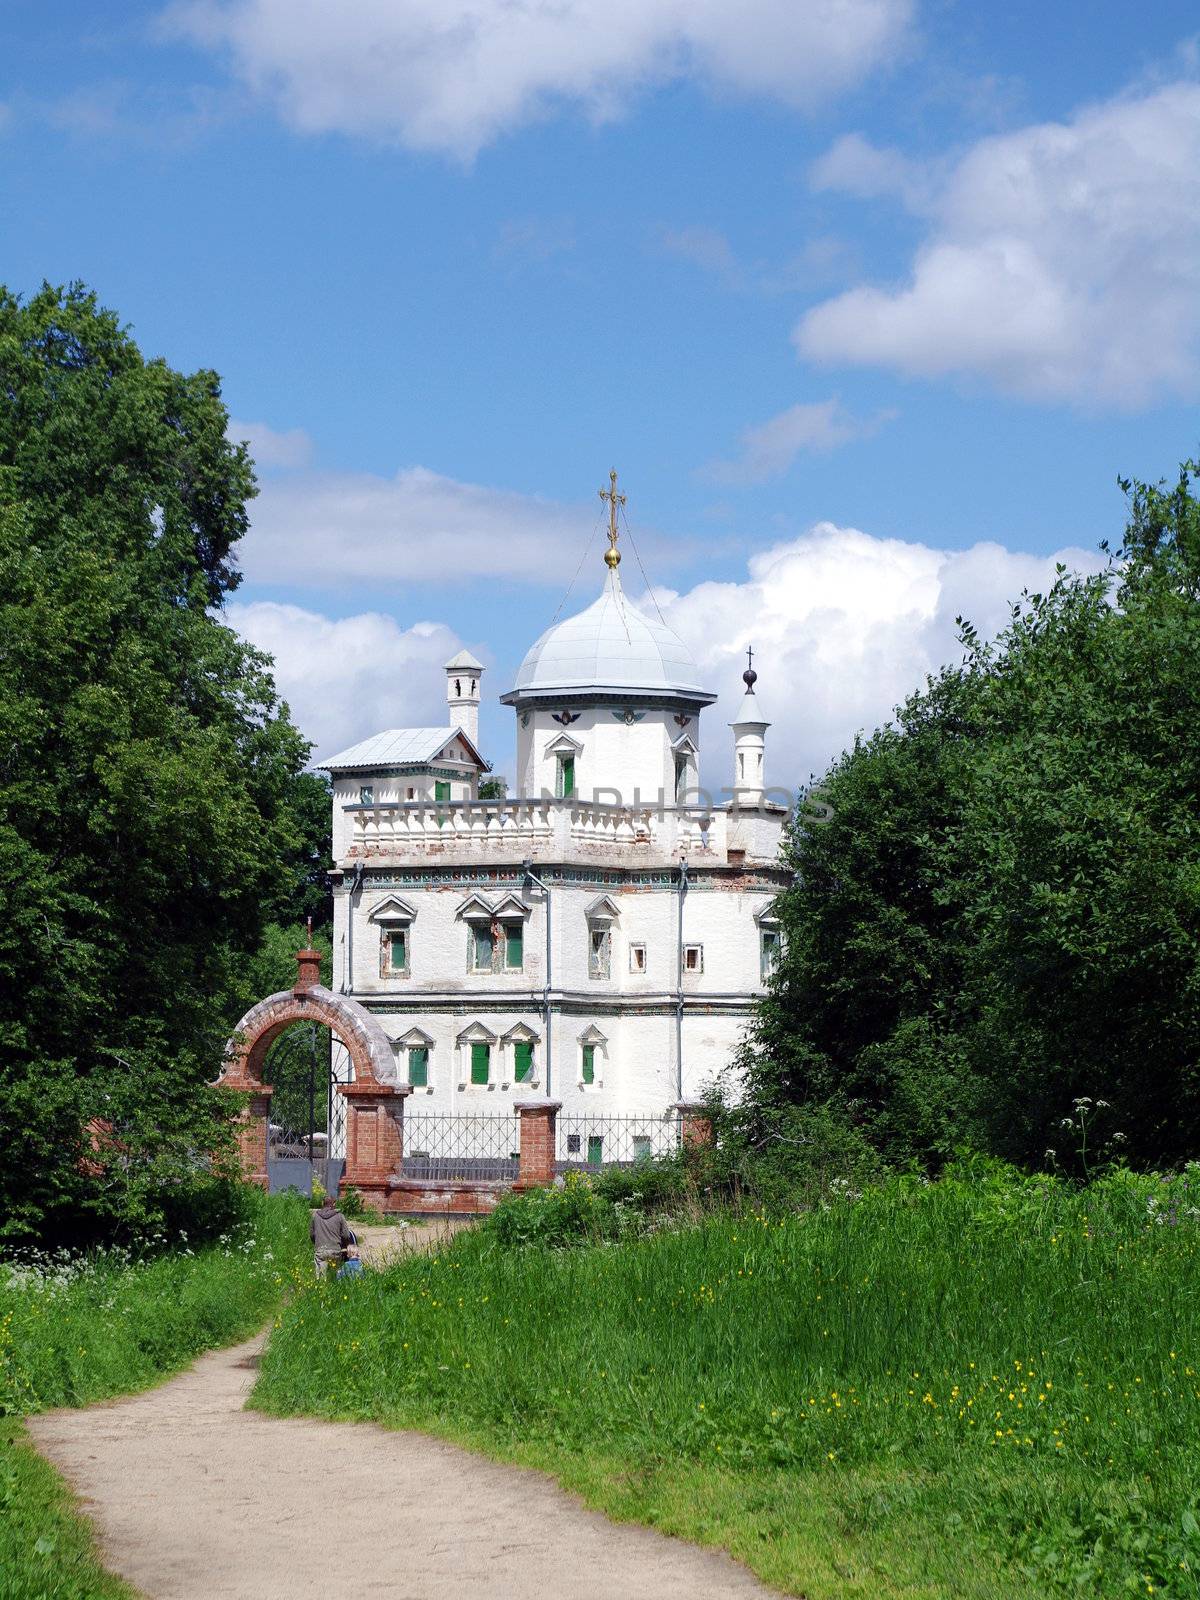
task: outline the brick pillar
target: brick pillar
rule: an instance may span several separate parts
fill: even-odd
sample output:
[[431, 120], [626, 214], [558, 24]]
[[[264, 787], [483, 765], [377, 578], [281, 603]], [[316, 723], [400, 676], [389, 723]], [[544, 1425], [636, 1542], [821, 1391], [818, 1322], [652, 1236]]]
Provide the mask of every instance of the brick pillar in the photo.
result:
[[270, 1099], [274, 1089], [268, 1085], [256, 1085], [251, 1090], [247, 1105], [238, 1118], [237, 1135], [241, 1168], [245, 1181], [266, 1190], [268, 1186], [268, 1152]]
[[412, 1092], [411, 1086], [363, 1082], [338, 1085], [338, 1092], [347, 1100], [346, 1160], [341, 1184], [359, 1189], [369, 1207], [382, 1211], [388, 1190], [388, 1180], [401, 1171], [403, 1158], [403, 1110], [405, 1097]]
[[556, 1149], [556, 1118], [562, 1102], [543, 1098], [531, 1098], [515, 1102], [513, 1109], [519, 1120], [519, 1175], [515, 1185], [518, 1190], [553, 1184]]
[[675, 1109], [680, 1113], [680, 1142], [683, 1149], [706, 1146], [713, 1143], [714, 1133], [712, 1121], [704, 1102], [684, 1100], [676, 1103]]
[[297, 967], [297, 974], [293, 992], [297, 996], [303, 995], [320, 984], [320, 967], [321, 959], [320, 952], [313, 948], [310, 944], [296, 953]]

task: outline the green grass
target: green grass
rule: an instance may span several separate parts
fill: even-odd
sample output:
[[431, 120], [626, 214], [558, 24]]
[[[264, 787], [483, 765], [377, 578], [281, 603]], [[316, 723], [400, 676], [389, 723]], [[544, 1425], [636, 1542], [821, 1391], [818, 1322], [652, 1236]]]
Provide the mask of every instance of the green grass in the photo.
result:
[[97, 1558], [91, 1525], [78, 1514], [72, 1496], [59, 1476], [26, 1440], [22, 1422], [11, 1418], [0, 1421], [0, 1600], [134, 1600], [135, 1592], [103, 1568]]
[[260, 1328], [278, 1305], [283, 1291], [309, 1277], [308, 1206], [288, 1197], [267, 1199], [251, 1191], [246, 1224], [217, 1243], [191, 1252], [185, 1246], [139, 1262], [118, 1250], [82, 1256], [26, 1257], [21, 1263], [0, 1263], [0, 1600], [125, 1600], [135, 1593], [97, 1563], [90, 1524], [77, 1511], [68, 1487], [28, 1443], [19, 1416], [53, 1406], [76, 1406], [143, 1388], [186, 1366], [203, 1351], [244, 1338]]
[[75, 1258], [60, 1254], [0, 1263], [0, 1414], [24, 1414], [54, 1406], [76, 1406], [143, 1388], [182, 1368], [206, 1350], [249, 1336], [270, 1317], [286, 1283], [299, 1283], [308, 1254], [308, 1207], [290, 1195], [268, 1199], [250, 1190], [246, 1223], [217, 1242], [192, 1252], [186, 1245], [139, 1261], [118, 1250]]
[[321, 1287], [290, 1302], [273, 1334], [254, 1399], [263, 1409], [414, 1425], [550, 1472], [605, 1511], [728, 1548], [769, 1581], [812, 1600], [882, 1597], [1197, 1596], [1200, 1561], [1196, 1460], [1200, 1416], [1199, 1173], [1166, 1183], [1118, 1174], [1084, 1192], [977, 1166], [933, 1185], [900, 1179], [801, 1217], [725, 1216], [623, 1243], [558, 1250], [503, 1248], [488, 1227], [461, 1237], [437, 1258], [411, 1257], [354, 1283]]

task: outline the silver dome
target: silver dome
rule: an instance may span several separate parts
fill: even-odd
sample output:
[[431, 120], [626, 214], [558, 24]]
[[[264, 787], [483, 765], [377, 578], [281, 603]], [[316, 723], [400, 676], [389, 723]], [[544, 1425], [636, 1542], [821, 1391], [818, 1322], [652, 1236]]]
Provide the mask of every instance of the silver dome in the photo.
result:
[[573, 691], [615, 691], [623, 693], [680, 696], [709, 702], [716, 698], [700, 687], [697, 666], [682, 641], [661, 621], [649, 618], [624, 595], [616, 570], [611, 569], [600, 597], [584, 611], [549, 627], [528, 651], [517, 674], [515, 688], [502, 699], [508, 704], [520, 699]]

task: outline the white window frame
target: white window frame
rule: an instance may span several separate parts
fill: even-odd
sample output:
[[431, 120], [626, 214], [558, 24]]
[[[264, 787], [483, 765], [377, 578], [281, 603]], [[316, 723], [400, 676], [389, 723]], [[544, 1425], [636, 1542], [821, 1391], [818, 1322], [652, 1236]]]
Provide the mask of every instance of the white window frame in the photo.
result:
[[[613, 935], [620, 916], [620, 908], [610, 896], [602, 895], [586, 907], [585, 914], [588, 930], [587, 963], [589, 981], [611, 981], [612, 969]], [[604, 957], [602, 966], [596, 966], [593, 961], [593, 944], [598, 935], [603, 939], [602, 949]]]
[[[611, 979], [612, 954], [612, 929], [610, 924], [588, 922], [588, 975], [590, 980], [606, 981]], [[598, 938], [601, 941], [598, 952], [596, 944]]]
[[419, 1028], [412, 1028], [393, 1043], [394, 1052], [398, 1055], [403, 1051], [405, 1058], [402, 1081], [411, 1086], [410, 1052], [417, 1048], [424, 1048], [427, 1052], [427, 1081], [425, 1086], [412, 1086], [413, 1094], [425, 1093], [433, 1094], [435, 1085], [435, 1062], [434, 1039]]
[[[410, 903], [395, 895], [389, 895], [374, 906], [369, 913], [368, 921], [377, 924], [380, 930], [379, 976], [384, 982], [407, 981], [412, 974], [413, 948], [412, 928], [416, 918], [416, 909]], [[391, 934], [404, 932], [406, 964], [403, 970], [395, 970], [391, 964]]]
[[[468, 971], [472, 974], [493, 974], [496, 969], [496, 960], [498, 941], [496, 937], [497, 928], [495, 924], [486, 919], [478, 918], [468, 920]], [[482, 964], [479, 959], [478, 935], [485, 929], [491, 939], [491, 947], [490, 956], [486, 964]]]
[[[459, 1033], [454, 1043], [457, 1059], [457, 1085], [459, 1092], [489, 1092], [495, 1090], [499, 1081], [500, 1062], [497, 1047], [500, 1042], [498, 1036], [480, 1022], [474, 1021]], [[489, 1048], [489, 1078], [486, 1084], [474, 1084], [471, 1078], [472, 1052], [471, 1046], [478, 1043], [488, 1044]]]
[[[760, 968], [759, 975], [761, 984], [767, 984], [778, 969], [782, 953], [782, 938], [778, 924], [764, 922], [759, 925], [760, 939]], [[768, 940], [772, 953], [768, 961]]]
[[[539, 1057], [540, 1035], [525, 1023], [518, 1023], [501, 1036], [501, 1086], [503, 1090], [513, 1089], [523, 1091], [539, 1087], [541, 1082], [541, 1064]], [[532, 1046], [533, 1056], [531, 1077], [520, 1081], [516, 1080], [516, 1047], [517, 1043], [527, 1043]]]
[[[684, 977], [702, 975], [704, 971], [704, 947], [702, 943], [684, 943], [682, 968]], [[692, 952], [696, 952], [696, 959], [694, 964], [689, 964], [688, 956]]]
[[[631, 941], [628, 946], [629, 972], [634, 975], [643, 976], [648, 973], [648, 947], [644, 941]], [[641, 961], [640, 966], [634, 957], [639, 951], [641, 955]]]
[[[591, 1024], [577, 1036], [577, 1087], [581, 1093], [588, 1094], [602, 1090], [604, 1085], [604, 1076], [608, 1058], [608, 1039], [595, 1024]], [[585, 1082], [583, 1072], [583, 1055], [585, 1046], [591, 1046], [593, 1050], [593, 1082], [589, 1084]]]

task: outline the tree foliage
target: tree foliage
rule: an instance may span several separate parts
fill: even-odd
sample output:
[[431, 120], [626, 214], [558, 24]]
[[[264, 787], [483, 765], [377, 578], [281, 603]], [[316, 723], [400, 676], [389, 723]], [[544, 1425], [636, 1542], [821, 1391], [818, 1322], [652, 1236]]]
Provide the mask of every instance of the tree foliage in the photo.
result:
[[1072, 1134], [1063, 1131], [1078, 1098], [1100, 1105], [1095, 1129], [1139, 1163], [1172, 1162], [1194, 1154], [1200, 1134], [1200, 605], [1200, 507], [1192, 487], [1200, 466], [1187, 462], [1173, 488], [1125, 482], [1131, 508], [1126, 540], [1103, 575], [1079, 578], [1061, 570], [1049, 593], [1024, 595], [995, 644], [963, 626], [964, 658], [899, 707], [895, 722], [845, 754], [822, 784], [823, 808], [797, 814], [784, 851], [795, 880], [779, 901], [786, 951], [746, 1054], [751, 1108], [818, 1104], [838, 1107], [891, 1157], [937, 1162], [963, 1141], [1021, 1161], [1072, 1160]]
[[[216, 374], [184, 375], [142, 355], [119, 320], [82, 287], [46, 288], [26, 301], [0, 288], [0, 1044], [6, 1064], [0, 1095], [0, 1138], [10, 1155], [0, 1170], [0, 1233], [109, 1227], [143, 1160], [159, 1164], [218, 1138], [211, 1091], [225, 1030], [237, 1011], [239, 973], [269, 921], [295, 921], [306, 909], [321, 843], [314, 830], [316, 780], [301, 775], [308, 747], [277, 698], [268, 660], [220, 623], [220, 603], [237, 584], [236, 551], [256, 485], [244, 447], [230, 442]], [[89, 1180], [79, 1158], [91, 1117], [117, 1130], [99, 1158], [103, 1181]]]

